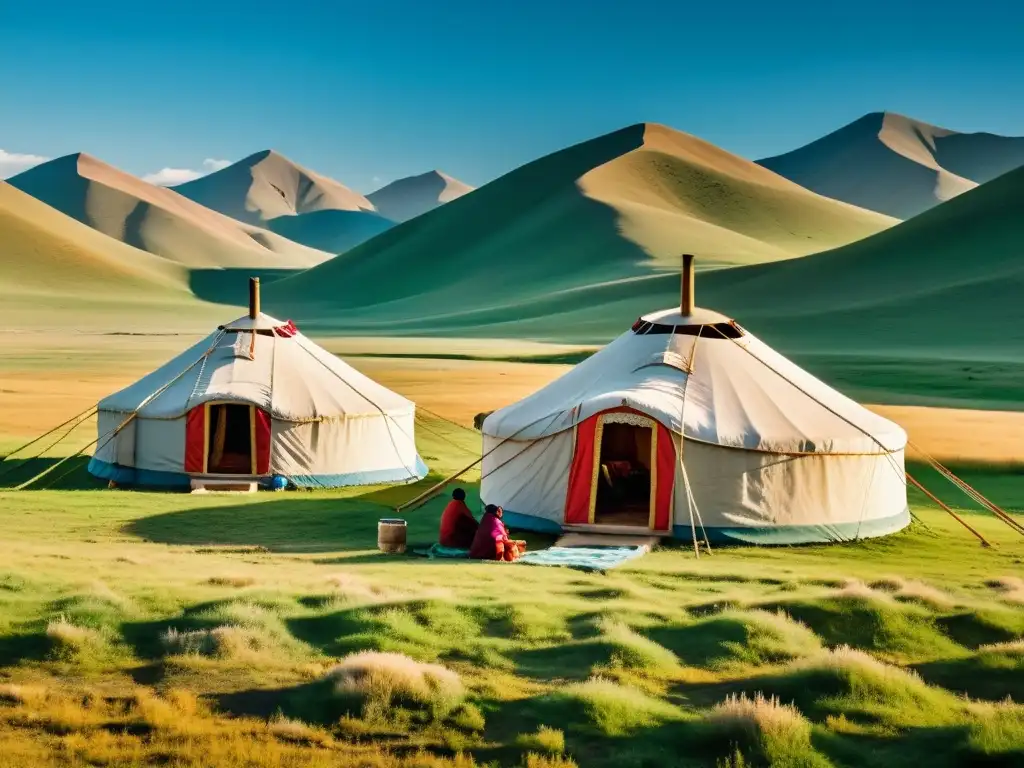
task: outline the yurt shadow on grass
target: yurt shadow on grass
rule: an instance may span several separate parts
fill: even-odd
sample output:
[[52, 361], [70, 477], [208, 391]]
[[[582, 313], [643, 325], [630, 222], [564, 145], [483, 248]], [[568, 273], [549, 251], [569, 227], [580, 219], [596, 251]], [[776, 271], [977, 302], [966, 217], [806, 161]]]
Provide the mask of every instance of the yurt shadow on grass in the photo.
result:
[[[336, 557], [322, 563], [354, 563], [356, 557], [375, 561], [383, 559], [392, 564], [427, 562], [419, 558], [389, 556], [377, 551], [378, 520], [392, 515], [395, 504], [405, 498], [398, 493], [415, 493], [415, 488], [374, 487], [367, 489], [260, 495], [243, 500], [226, 498], [223, 505], [186, 506], [180, 510], [136, 519], [126, 525], [123, 532], [150, 541], [168, 544], [225, 547], [260, 547], [279, 552], [338, 553]], [[427, 547], [436, 540], [440, 514], [447, 500], [440, 497], [407, 516], [408, 548]], [[552, 537], [532, 534], [527, 538], [531, 547], [551, 545]], [[477, 484], [464, 483], [463, 487], [474, 509], [478, 504]], [[367, 553], [365, 556], [345, 553]]]
[[[396, 497], [394, 488], [375, 487], [363, 490], [321, 491], [308, 494], [267, 494], [243, 501], [226, 498], [223, 506], [186, 507], [181, 510], [134, 520], [126, 526], [126, 533], [159, 543], [220, 546], [261, 546], [276, 551], [313, 552], [345, 552], [377, 549], [377, 520], [391, 514]], [[408, 539], [411, 546], [419, 541], [432, 542], [436, 537], [439, 511], [421, 510], [408, 518]]]

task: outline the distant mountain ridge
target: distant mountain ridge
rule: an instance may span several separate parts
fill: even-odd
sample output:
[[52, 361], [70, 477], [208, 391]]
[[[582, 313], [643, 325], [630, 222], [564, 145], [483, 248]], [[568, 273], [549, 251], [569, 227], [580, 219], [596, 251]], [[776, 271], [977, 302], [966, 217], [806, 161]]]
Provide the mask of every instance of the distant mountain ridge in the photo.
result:
[[265, 150], [253, 154], [222, 169], [195, 180], [174, 187], [175, 191], [204, 206], [235, 219], [259, 226], [266, 226], [267, 222], [282, 216], [294, 216], [322, 210], [373, 211], [374, 205], [362, 195], [334, 180], [301, 166], [274, 150]]
[[335, 254], [343, 253], [388, 229], [396, 223], [415, 217], [471, 190], [468, 186], [438, 171], [397, 181], [368, 196], [363, 196], [335, 180], [304, 167], [273, 150], [264, 150], [208, 175], [175, 187], [175, 191], [202, 205], [239, 221], [263, 227], [299, 243]]
[[471, 192], [474, 188], [438, 170], [433, 170], [426, 173], [397, 180], [366, 196], [381, 215], [396, 222], [403, 222], [409, 220]]
[[869, 114], [809, 144], [784, 154], [759, 160], [759, 164], [820, 194], [903, 219], [907, 219], [1024, 164], [1024, 137], [1006, 137], [988, 133], [962, 133], [931, 125], [893, 112], [878, 112]]
[[153, 185], [82, 152], [43, 163], [8, 180], [11, 185], [81, 222], [119, 241], [189, 267], [239, 267], [298, 268], [311, 266], [329, 258], [329, 254], [298, 244], [264, 229], [243, 223], [200, 205], [170, 189]]

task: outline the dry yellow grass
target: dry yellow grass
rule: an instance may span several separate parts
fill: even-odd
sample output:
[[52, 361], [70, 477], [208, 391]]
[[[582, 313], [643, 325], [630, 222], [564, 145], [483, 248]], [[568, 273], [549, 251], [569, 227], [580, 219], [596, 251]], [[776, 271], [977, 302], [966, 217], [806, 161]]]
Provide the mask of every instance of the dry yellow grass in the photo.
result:
[[793, 705], [781, 703], [777, 696], [766, 697], [759, 692], [752, 697], [742, 694], [731, 694], [722, 702], [715, 706], [708, 717], [708, 721], [714, 725], [727, 728], [746, 729], [756, 732], [783, 732], [789, 730], [809, 731], [809, 723]]
[[367, 651], [349, 655], [327, 674], [338, 696], [354, 696], [362, 700], [364, 717], [384, 716], [397, 706], [408, 705], [428, 708], [437, 715], [443, 716], [452, 710], [464, 697], [465, 692], [458, 674], [440, 665], [419, 662], [402, 654]]
[[[960, 460], [996, 464], [1021, 460], [1024, 455], [1024, 412], [1011, 412], [938, 408], [914, 406], [894, 406], [872, 405], [871, 410], [898, 423], [908, 432], [911, 440], [942, 461]], [[911, 448], [907, 457], [914, 458], [915, 452]]]
[[908, 580], [898, 576], [891, 576], [871, 582], [869, 589], [893, 594], [896, 598], [910, 602], [918, 602], [939, 610], [948, 609], [956, 605], [956, 599], [948, 593], [919, 580]]
[[[68, 336], [64, 334], [18, 334], [4, 342], [9, 349], [5, 362], [0, 362], [4, 383], [3, 406], [0, 410], [0, 436], [31, 437], [87, 408], [160, 365], [200, 336], [194, 335], [131, 338], [104, 336]], [[423, 408], [468, 426], [478, 412], [496, 409], [527, 396], [566, 372], [570, 366], [492, 361], [399, 358], [350, 357], [347, 362], [388, 387], [413, 400]], [[1024, 453], [1024, 413], [901, 406], [871, 406], [872, 410], [904, 426], [914, 442], [942, 461], [965, 460], [986, 463], [1017, 462]], [[361, 354], [371, 349], [368, 340], [326, 339], [327, 348]], [[435, 347], [412, 341], [391, 340], [385, 348], [399, 354]], [[67, 374], [56, 376], [51, 366], [40, 367], [37, 362], [40, 355], [62, 360]], [[517, 353], [568, 350], [562, 346], [536, 345], [516, 349]], [[93, 423], [84, 424], [76, 434], [88, 435]], [[478, 348], [470, 343], [466, 353], [474, 353]]]
[[[278, 715], [268, 720], [247, 717], [229, 718], [215, 714], [190, 692], [173, 688], [160, 695], [138, 686], [128, 694], [105, 699], [73, 688], [0, 685], [0, 767], [91, 765], [137, 765], [157, 760], [185, 768], [198, 768], [214, 765], [222, 766], [316, 768], [471, 768], [477, 764], [469, 757], [446, 758], [413, 751], [397, 754], [373, 745], [338, 742], [320, 728]], [[35, 739], [25, 739], [26, 729], [35, 729]], [[543, 762], [537, 765], [552, 766], [559, 764]]]
[[1014, 603], [1024, 604], [1024, 579], [1016, 576], [1005, 576], [990, 580], [986, 583], [994, 589], [998, 591], [1003, 600]]

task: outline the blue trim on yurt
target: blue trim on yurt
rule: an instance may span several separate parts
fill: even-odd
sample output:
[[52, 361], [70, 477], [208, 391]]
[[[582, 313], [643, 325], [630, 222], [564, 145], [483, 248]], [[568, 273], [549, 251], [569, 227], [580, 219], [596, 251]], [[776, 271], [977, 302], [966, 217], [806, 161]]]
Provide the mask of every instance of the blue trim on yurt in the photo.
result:
[[[711, 543], [730, 544], [786, 545], [851, 541], [889, 535], [905, 528], [911, 521], [909, 508], [905, 508], [901, 513], [886, 518], [830, 525], [808, 525], [765, 527], [708, 527], [704, 529]], [[563, 526], [555, 521], [505, 510], [502, 518], [508, 527], [537, 533], [558, 534], [563, 532]], [[672, 538], [684, 541], [692, 541], [690, 525], [675, 525], [672, 532]]]
[[128, 467], [109, 463], [93, 457], [89, 460], [88, 471], [94, 476], [102, 479], [111, 480], [120, 484], [132, 486], [144, 486], [173, 489], [190, 487], [190, 478], [188, 474]]
[[[901, 513], [885, 518], [838, 524], [765, 527], [708, 527], [704, 529], [711, 543], [730, 544], [741, 543], [767, 545], [784, 545], [847, 542], [889, 535], [903, 529], [911, 523], [909, 508], [905, 508]], [[676, 525], [673, 529], [673, 538], [685, 541], [692, 541], [691, 527], [687, 525]]]
[[554, 534], [558, 534], [562, 533], [562, 526], [558, 523], [548, 519], [516, 513], [504, 509], [502, 519], [508, 528], [517, 529], [539, 533]]
[[[410, 478], [410, 469], [405, 467], [354, 473], [319, 475], [299, 475], [286, 478], [299, 488], [326, 488], [393, 483], [411, 483], [423, 479], [428, 473], [428, 468], [419, 456], [417, 456], [414, 476]], [[143, 486], [173, 489], [191, 487], [191, 478], [189, 474], [134, 468], [105, 462], [94, 457], [89, 460], [88, 471], [94, 476], [128, 486]]]
[[403, 483], [408, 484], [422, 480], [428, 473], [428, 467], [417, 454], [413, 477], [411, 475], [408, 467], [337, 474], [297, 475], [287, 477], [296, 487], [313, 489], [327, 487], [331, 488], [338, 487]]

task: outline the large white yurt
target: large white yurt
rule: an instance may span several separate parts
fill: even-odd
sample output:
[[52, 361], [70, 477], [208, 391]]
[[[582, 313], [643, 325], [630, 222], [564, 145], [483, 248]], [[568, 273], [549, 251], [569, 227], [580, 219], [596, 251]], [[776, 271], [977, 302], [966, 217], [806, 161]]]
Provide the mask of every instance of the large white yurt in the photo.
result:
[[225, 325], [160, 368], [130, 386], [102, 400], [98, 405], [99, 441], [88, 470], [94, 475], [123, 484], [186, 488], [196, 480], [241, 479], [256, 481], [279, 477], [298, 487], [326, 487], [414, 481], [426, 476], [427, 469], [417, 453], [414, 440], [415, 405], [347, 365], [300, 333], [291, 322], [281, 322], [259, 311], [259, 283], [254, 279], [250, 284], [250, 313]]
[[821, 382], [721, 314], [693, 307], [693, 264], [685, 260], [682, 306], [641, 317], [627, 332], [542, 390], [487, 417], [483, 424], [482, 501], [504, 506], [506, 523], [519, 528], [553, 533], [572, 530], [652, 533], [684, 539], [762, 543], [838, 542], [898, 532], [909, 523], [904, 467], [905, 431]]

